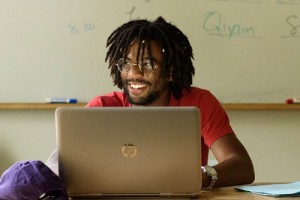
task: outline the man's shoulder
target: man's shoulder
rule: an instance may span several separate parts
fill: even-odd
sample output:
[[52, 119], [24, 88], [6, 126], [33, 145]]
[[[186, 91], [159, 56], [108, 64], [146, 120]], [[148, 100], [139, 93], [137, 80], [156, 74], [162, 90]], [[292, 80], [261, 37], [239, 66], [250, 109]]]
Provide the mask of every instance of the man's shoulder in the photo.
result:
[[211, 92], [209, 90], [193, 86], [191, 86], [189, 90], [186, 90], [189, 92], [193, 94], [211, 94]]
[[183, 90], [181, 98], [176, 101], [174, 98], [171, 104], [173, 105], [182, 106], [190, 106], [205, 107], [210, 105], [214, 105], [219, 102], [218, 101], [216, 98], [209, 90], [197, 87], [190, 87], [190, 89], [188, 90]]
[[94, 97], [87, 105], [86, 107], [107, 107], [112, 106], [114, 107], [119, 106], [121, 107], [128, 106], [128, 103], [126, 95], [122, 92], [112, 92], [107, 94]]
[[197, 87], [190, 87], [190, 89], [188, 90], [184, 90], [182, 94], [182, 98], [197, 99], [199, 98], [214, 97], [214, 96], [209, 90]]

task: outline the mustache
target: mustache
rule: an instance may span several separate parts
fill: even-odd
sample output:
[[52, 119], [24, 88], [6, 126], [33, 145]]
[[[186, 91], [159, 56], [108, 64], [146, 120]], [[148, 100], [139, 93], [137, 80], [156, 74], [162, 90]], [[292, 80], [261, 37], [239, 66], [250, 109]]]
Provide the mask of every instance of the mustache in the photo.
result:
[[151, 85], [151, 82], [141, 79], [130, 79], [126, 80], [122, 83], [125, 83], [127, 86], [129, 82], [134, 82], [143, 83], [149, 85]]

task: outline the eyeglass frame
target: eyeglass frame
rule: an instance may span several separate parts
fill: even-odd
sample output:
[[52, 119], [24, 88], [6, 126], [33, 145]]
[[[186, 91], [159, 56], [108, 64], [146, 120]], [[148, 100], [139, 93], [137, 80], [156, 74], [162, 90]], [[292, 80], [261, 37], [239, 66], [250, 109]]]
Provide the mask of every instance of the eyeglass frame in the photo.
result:
[[[149, 59], [144, 59], [141, 61], [137, 63], [133, 63], [130, 59], [126, 58], [120, 58], [116, 64], [118, 70], [122, 73], [128, 73], [134, 66], [138, 66], [140, 72], [145, 73], [150, 73], [152, 72], [160, 66], [159, 64], [154, 64], [153, 60]], [[129, 62], [130, 64], [129, 68], [126, 70], [125, 71], [123, 67], [124, 65], [124, 61]], [[150, 68], [146, 68], [146, 72], [144, 66], [151, 66], [151, 70]], [[146, 65], [142, 65], [146, 63]]]

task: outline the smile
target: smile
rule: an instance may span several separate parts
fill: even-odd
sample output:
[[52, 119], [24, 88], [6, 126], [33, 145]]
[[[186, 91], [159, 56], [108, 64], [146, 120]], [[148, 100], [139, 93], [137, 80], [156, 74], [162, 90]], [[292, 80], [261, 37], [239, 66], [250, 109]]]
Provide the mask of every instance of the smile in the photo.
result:
[[146, 84], [130, 84], [130, 87], [134, 89], [140, 89], [146, 87]]

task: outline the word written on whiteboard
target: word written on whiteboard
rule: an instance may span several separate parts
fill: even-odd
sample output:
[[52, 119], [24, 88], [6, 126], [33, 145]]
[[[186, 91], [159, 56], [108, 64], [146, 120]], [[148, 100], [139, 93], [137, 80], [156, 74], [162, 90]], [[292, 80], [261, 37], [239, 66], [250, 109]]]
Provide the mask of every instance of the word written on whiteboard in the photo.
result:
[[288, 25], [288, 27], [290, 27], [289, 31], [289, 35], [283, 36], [282, 37], [282, 38], [293, 37], [300, 37], [300, 17], [299, 17], [296, 15], [291, 15], [286, 18], [286, 22]]
[[70, 34], [75, 35], [77, 35], [83, 32], [88, 32], [93, 31], [96, 27], [94, 23], [83, 23], [79, 25], [75, 23], [70, 23], [69, 22], [68, 27]]
[[[127, 15], [129, 15], [129, 20], [132, 20], [133, 19], [133, 15], [135, 11], [136, 7], [134, 6], [133, 6], [130, 11], [126, 12]], [[139, 17], [135, 18], [138, 19], [139, 19]]]
[[277, 0], [277, 4], [287, 4], [285, 5], [290, 4], [300, 4], [300, 0]]
[[[129, 20], [137, 19], [141, 19], [140, 18], [139, 16], [135, 17], [134, 18], [134, 13], [136, 10], [136, 6], [133, 5], [131, 8], [131, 10], [127, 11], [126, 14], [127, 15], [129, 16]], [[151, 0], [144, 0], [144, 1], [146, 4], [151, 2]]]
[[255, 32], [255, 30], [253, 26], [247, 26], [236, 23], [234, 24], [225, 24], [222, 19], [222, 14], [217, 11], [210, 11], [206, 13], [205, 13], [203, 22], [202, 26], [204, 31], [208, 32], [210, 35], [214, 35], [219, 36], [223, 38], [227, 38], [230, 39], [234, 37], [243, 37], [254, 38], [258, 39], [260, 37], [256, 37]]
[[210, 1], [222, 1], [227, 2], [240, 3], [244, 3], [257, 4], [261, 4], [262, 2], [262, 0], [207, 0]]

